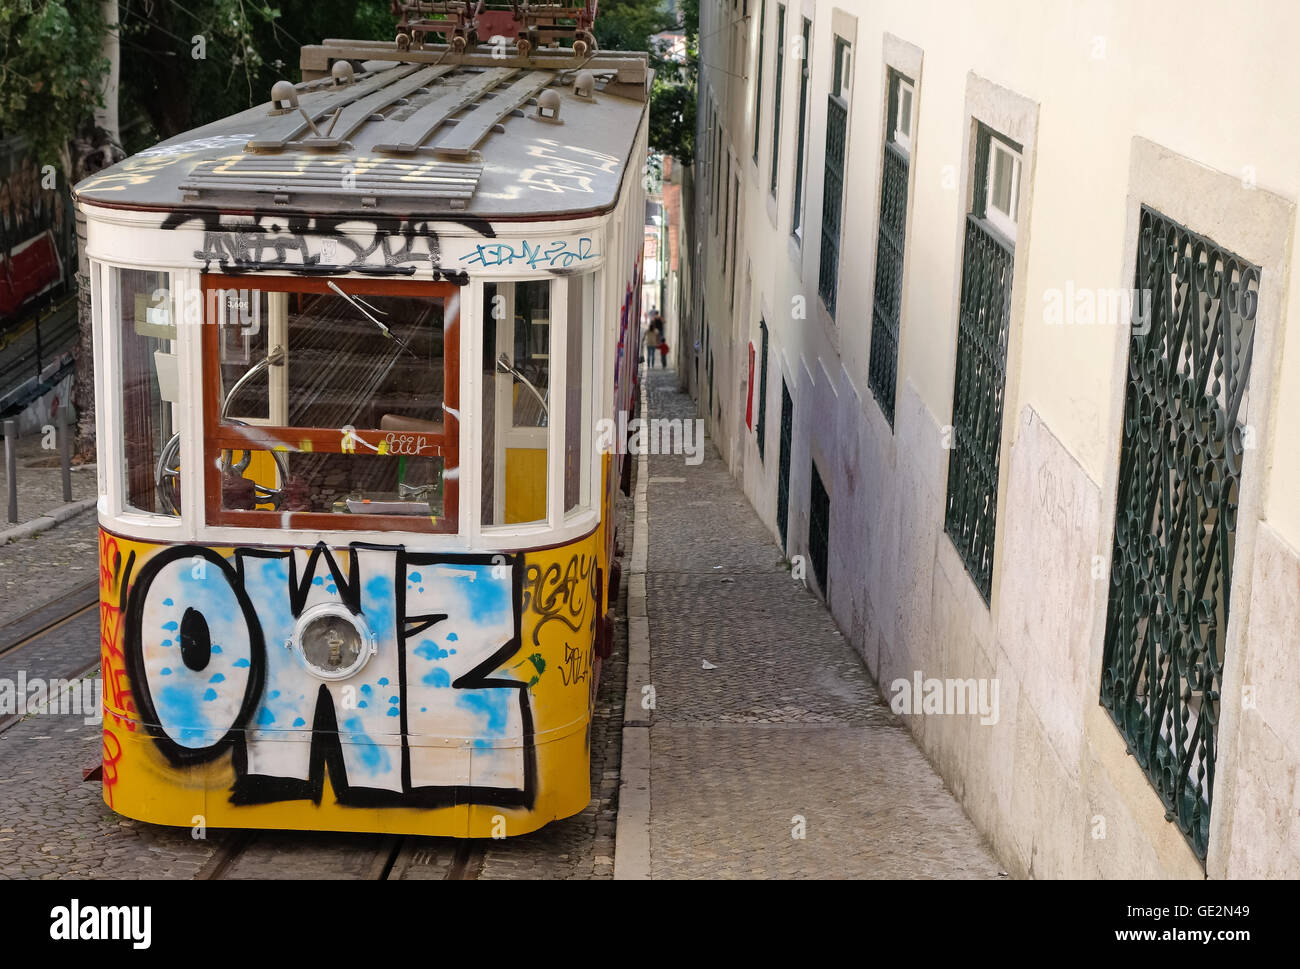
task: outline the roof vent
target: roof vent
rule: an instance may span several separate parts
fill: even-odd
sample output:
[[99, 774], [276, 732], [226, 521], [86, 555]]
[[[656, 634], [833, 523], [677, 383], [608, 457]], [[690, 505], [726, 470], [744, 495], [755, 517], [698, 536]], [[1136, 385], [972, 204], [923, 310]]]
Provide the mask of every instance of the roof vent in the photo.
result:
[[537, 119], [556, 123], [560, 123], [560, 112], [561, 100], [559, 94], [554, 90], [547, 89], [541, 92], [537, 97]]
[[331, 68], [331, 75], [336, 86], [345, 86], [354, 82], [355, 78], [355, 73], [351, 63], [345, 60], [342, 60], [334, 62]]
[[273, 86], [271, 92], [272, 107], [269, 114], [278, 115], [290, 112], [298, 108], [298, 100], [296, 88], [292, 83], [286, 80], [279, 80]]
[[574, 93], [576, 97], [589, 100], [594, 100], [595, 84], [595, 75], [590, 71], [585, 70], [578, 73], [574, 82]]

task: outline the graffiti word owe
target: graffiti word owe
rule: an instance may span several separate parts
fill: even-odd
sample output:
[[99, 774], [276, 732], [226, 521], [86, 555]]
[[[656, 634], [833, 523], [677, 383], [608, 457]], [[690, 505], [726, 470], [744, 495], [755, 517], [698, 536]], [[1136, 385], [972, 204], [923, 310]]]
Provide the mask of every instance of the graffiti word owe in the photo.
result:
[[[311, 549], [237, 548], [232, 561], [199, 546], [174, 546], [148, 560], [130, 586], [125, 624], [127, 668], [141, 719], [160, 752], [176, 767], [202, 764], [230, 751], [235, 775], [231, 803], [248, 804], [307, 799], [321, 804], [326, 773], [339, 804], [435, 808], [475, 802], [532, 808], [537, 773], [529, 684], [496, 674], [520, 648], [519, 559], [514, 556], [416, 554], [397, 546], [358, 545], [336, 550], [321, 545]], [[337, 676], [322, 671], [322, 664], [338, 664], [340, 629], [374, 647]], [[430, 744], [430, 737], [475, 738], [473, 746]]]
[[535, 243], [523, 240], [515, 244], [504, 242], [481, 243], [461, 257], [466, 264], [488, 268], [523, 266], [532, 269], [563, 269], [600, 257], [593, 251], [592, 240], [588, 237], [583, 237], [572, 243], [568, 240], [558, 240], [547, 243]]

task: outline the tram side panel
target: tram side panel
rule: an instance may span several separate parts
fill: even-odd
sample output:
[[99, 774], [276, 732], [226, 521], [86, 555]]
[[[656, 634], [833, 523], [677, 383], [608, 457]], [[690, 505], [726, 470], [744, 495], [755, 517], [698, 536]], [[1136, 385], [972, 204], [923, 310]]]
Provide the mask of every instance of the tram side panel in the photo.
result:
[[[593, 701], [600, 600], [600, 532], [558, 548], [506, 556], [428, 554], [404, 547], [206, 547], [135, 542], [103, 530], [99, 546], [105, 696], [103, 790], [107, 804], [124, 815], [162, 824], [370, 831], [480, 837], [521, 834], [582, 810], [589, 802], [589, 715]], [[356, 617], [373, 640], [374, 652], [353, 676], [332, 681], [316, 675], [293, 640], [304, 617], [322, 609]]]

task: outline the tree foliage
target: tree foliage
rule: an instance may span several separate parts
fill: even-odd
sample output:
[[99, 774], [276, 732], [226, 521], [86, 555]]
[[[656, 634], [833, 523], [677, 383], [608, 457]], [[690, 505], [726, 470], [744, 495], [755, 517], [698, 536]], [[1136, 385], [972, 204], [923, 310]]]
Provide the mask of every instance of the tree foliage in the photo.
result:
[[134, 150], [268, 101], [271, 86], [280, 79], [299, 81], [299, 47], [330, 37], [393, 39], [396, 25], [387, 0], [355, 0], [347, 3], [289, 0], [119, 0], [122, 29], [122, 106], [136, 112], [132, 119], [123, 110], [128, 150]]
[[[594, 29], [601, 49], [646, 50], [651, 54], [651, 63], [657, 74], [651, 91], [649, 136], [651, 151], [672, 155], [688, 166], [693, 161], [696, 118], [696, 86], [698, 43], [699, 0], [682, 0], [678, 3], [679, 17], [672, 15], [665, 6], [640, 0], [603, 0]], [[667, 31], [676, 31], [685, 33], [684, 59], [675, 59], [654, 40], [655, 35]]]
[[645, 0], [602, 0], [594, 27], [594, 33], [601, 50], [651, 51], [650, 37], [676, 26], [676, 20], [663, 5]]
[[652, 89], [649, 129], [649, 143], [654, 151], [674, 156], [684, 165], [693, 164], [696, 121], [696, 91], [694, 85], [680, 82], [665, 82], [657, 78]]
[[20, 135], [31, 145], [41, 164], [59, 164], [66, 172], [69, 168], [68, 140], [100, 103], [103, 80], [110, 64], [99, 52], [105, 27], [100, 0], [0, 0], [0, 132], [7, 136]]
[[[121, 51], [120, 99], [124, 146], [129, 152], [264, 102], [276, 79], [300, 80], [299, 47], [326, 37], [391, 38], [395, 29], [388, 0], [323, 3], [318, 0], [119, 0], [119, 32]], [[67, 145], [99, 104], [108, 61], [99, 53], [104, 25], [101, 0], [0, 0], [0, 133], [25, 135], [41, 158], [69, 164]], [[602, 49], [650, 50], [656, 78], [651, 95], [651, 147], [690, 163], [694, 150], [698, 0], [679, 1], [680, 21], [664, 5], [642, 0], [603, 0], [594, 30]], [[651, 40], [657, 34], [675, 28], [687, 34], [686, 61], [667, 59]]]

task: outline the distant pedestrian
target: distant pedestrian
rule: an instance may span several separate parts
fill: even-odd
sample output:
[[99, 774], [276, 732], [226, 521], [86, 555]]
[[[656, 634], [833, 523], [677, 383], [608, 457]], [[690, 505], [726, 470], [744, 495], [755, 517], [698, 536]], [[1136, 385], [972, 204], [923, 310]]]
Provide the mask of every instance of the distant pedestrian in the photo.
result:
[[666, 368], [667, 366], [667, 357], [669, 350], [669, 345], [666, 341], [662, 341], [659, 345], [658, 349], [659, 349], [661, 357], [661, 367]]
[[662, 320], [657, 311], [650, 323], [645, 339], [646, 365], [648, 370], [654, 366], [654, 357], [662, 341]]

